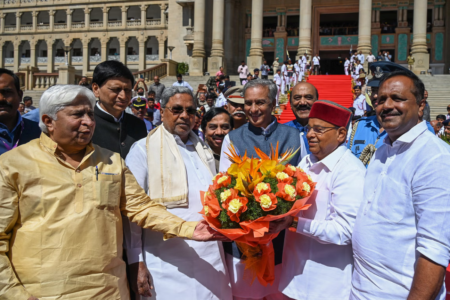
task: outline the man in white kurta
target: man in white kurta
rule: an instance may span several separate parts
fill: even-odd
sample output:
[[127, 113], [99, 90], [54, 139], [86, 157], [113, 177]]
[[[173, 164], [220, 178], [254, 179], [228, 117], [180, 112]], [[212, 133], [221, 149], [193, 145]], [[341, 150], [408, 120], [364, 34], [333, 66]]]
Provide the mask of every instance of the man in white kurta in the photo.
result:
[[[365, 170], [364, 165], [345, 147], [346, 133], [346, 128], [351, 115], [350, 111], [342, 107], [323, 101], [317, 101], [312, 107], [310, 115], [308, 138], [312, 154], [306, 156], [299, 165], [317, 184], [314, 192], [308, 202], [313, 205], [309, 209], [300, 213], [295, 231], [287, 231], [283, 256], [283, 266], [279, 289], [285, 295], [295, 300], [348, 299], [350, 294], [353, 263], [351, 239], [357, 212], [362, 200]], [[339, 118], [338, 122], [330, 123], [335, 115]], [[314, 132], [316, 130], [323, 131], [323, 134]], [[324, 142], [329, 146], [324, 146]]]
[[280, 91], [282, 83], [282, 79], [280, 75], [281, 74], [281, 70], [277, 70], [276, 74], [274, 75], [273, 82], [276, 84], [277, 88], [276, 106], [279, 106], [279, 101]]
[[289, 82], [287, 75], [287, 65], [285, 61], [281, 67], [281, 74], [282, 80], [281, 93], [284, 94], [285, 94], [286, 86]]
[[[205, 299], [230, 300], [232, 297], [229, 277], [225, 264], [222, 242], [207, 242], [201, 243], [180, 239], [163, 241], [163, 235], [149, 230], [143, 230], [131, 223], [131, 236], [125, 237], [129, 264], [144, 262], [151, 274], [154, 288], [151, 298], [142, 297], [141, 299], [171, 300], [176, 299], [190, 300]], [[189, 98], [185, 105], [179, 103], [171, 102], [175, 95], [167, 103], [167, 98], [173, 88], [164, 90], [161, 103], [164, 117], [163, 125], [151, 132], [148, 138], [140, 140], [133, 145], [126, 159], [127, 166], [135, 176], [140, 186], [151, 196], [149, 184], [149, 176], [158, 176], [156, 169], [148, 170], [149, 160], [156, 160], [160, 155], [157, 150], [151, 148], [152, 138], [159, 135], [173, 143], [174, 148], [164, 150], [163, 152], [179, 152], [184, 163], [187, 182], [187, 205], [180, 205], [173, 208], [168, 207], [168, 211], [188, 221], [198, 221], [203, 219], [199, 213], [202, 209], [200, 191], [206, 191], [212, 182], [212, 178], [215, 173], [213, 156], [209, 157], [209, 149], [190, 129], [187, 142], [183, 142], [179, 135], [168, 132], [166, 124], [170, 118], [168, 109], [173, 110], [190, 105], [195, 113], [194, 101]], [[191, 122], [192, 116], [186, 117], [187, 112], [181, 112], [176, 122], [183, 118], [185, 123]], [[177, 88], [185, 94], [192, 96], [185, 88]], [[164, 181], [160, 179], [161, 185], [167, 185]], [[176, 174], [171, 174], [168, 178], [172, 177], [176, 178]], [[168, 167], [162, 162], [162, 168]], [[186, 184], [180, 181], [179, 185]], [[203, 158], [206, 154], [207, 160]]]

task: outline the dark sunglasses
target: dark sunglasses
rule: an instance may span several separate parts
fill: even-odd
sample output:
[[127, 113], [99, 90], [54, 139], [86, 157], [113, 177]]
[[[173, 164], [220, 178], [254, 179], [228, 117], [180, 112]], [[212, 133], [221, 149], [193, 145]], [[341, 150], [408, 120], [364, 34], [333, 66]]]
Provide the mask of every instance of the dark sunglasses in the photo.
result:
[[164, 107], [168, 109], [172, 112], [172, 114], [176, 115], [180, 115], [181, 114], [185, 111], [190, 115], [195, 115], [197, 111], [196, 108], [191, 108], [193, 107], [187, 108], [186, 108], [179, 106], [175, 106], [177, 107]]

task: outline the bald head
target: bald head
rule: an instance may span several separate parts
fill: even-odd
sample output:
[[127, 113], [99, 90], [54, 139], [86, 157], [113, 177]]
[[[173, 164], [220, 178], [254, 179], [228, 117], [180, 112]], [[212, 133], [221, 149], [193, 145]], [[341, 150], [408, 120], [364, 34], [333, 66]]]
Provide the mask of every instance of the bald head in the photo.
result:
[[296, 117], [296, 119], [300, 124], [304, 126], [308, 124], [310, 110], [314, 102], [318, 100], [319, 96], [318, 92], [314, 85], [306, 82], [301, 82], [294, 86], [292, 91], [291, 98], [291, 108], [293, 112]]

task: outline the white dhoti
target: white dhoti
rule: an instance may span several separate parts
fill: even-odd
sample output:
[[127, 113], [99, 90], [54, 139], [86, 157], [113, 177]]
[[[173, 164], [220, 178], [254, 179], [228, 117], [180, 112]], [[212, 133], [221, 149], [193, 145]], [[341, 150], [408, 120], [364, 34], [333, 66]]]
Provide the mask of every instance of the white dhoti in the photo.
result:
[[286, 94], [285, 93], [287, 82], [286, 80], [287, 76], [282, 76], [281, 92], [282, 94]]
[[349, 75], [349, 73], [348, 68], [344, 68], [345, 72], [345, 75]]
[[279, 106], [280, 89], [281, 89], [280, 85], [277, 85], [277, 91], [276, 102], [276, 106]]

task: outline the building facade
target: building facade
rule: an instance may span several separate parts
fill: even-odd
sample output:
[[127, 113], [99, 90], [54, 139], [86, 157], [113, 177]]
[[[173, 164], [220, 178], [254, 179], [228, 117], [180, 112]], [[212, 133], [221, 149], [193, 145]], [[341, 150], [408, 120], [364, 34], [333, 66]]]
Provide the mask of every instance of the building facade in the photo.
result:
[[412, 52], [416, 60], [415, 71], [420, 72], [432, 69], [435, 74], [448, 73], [450, 58], [450, 28], [446, 21], [450, 16], [450, 8], [443, 0], [214, 0], [116, 1], [76, 0], [0, 0], [0, 66], [9, 68], [17, 72], [24, 67], [34, 68], [40, 72], [52, 73], [66, 63], [73, 65], [79, 74], [89, 75], [100, 61], [115, 59], [126, 63], [131, 70], [140, 71], [160, 63], [163, 58], [172, 57], [175, 61], [189, 63], [190, 75], [202, 75], [206, 72], [213, 74], [223, 65], [227, 74], [236, 74], [237, 67], [242, 60], [246, 61], [251, 70], [260, 66], [264, 57], [270, 65], [277, 56], [281, 60], [297, 57], [305, 52], [321, 56], [322, 73], [337, 74], [343, 71], [342, 64], [350, 49], [361, 51], [367, 55], [371, 50], [375, 55], [380, 51], [388, 51], [393, 62], [405, 65], [408, 54]]

